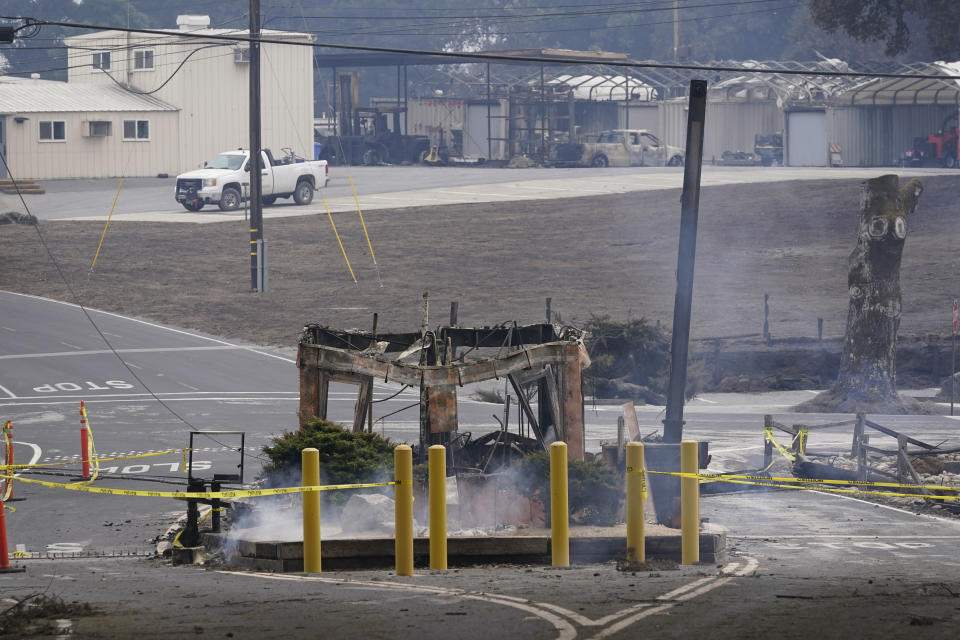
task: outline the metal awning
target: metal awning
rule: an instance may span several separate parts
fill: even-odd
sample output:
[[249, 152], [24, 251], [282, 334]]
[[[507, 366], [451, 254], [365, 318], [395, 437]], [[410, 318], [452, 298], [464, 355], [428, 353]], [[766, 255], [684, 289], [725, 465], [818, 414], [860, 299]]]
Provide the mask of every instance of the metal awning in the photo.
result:
[[[898, 78], [876, 79], [863, 82], [841, 94], [835, 102], [839, 105], [861, 106], [930, 105], [960, 106], [960, 81], [946, 77], [942, 79], [930, 78]], [[960, 63], [935, 62], [937, 63], [917, 63], [904, 66], [903, 72], [927, 75], [941, 74], [945, 76], [960, 75]]]

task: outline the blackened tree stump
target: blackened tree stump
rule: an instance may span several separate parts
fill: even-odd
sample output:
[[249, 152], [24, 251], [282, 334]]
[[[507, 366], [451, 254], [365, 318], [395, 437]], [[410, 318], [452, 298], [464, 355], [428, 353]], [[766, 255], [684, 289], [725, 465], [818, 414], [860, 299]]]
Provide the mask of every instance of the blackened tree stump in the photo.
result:
[[901, 313], [900, 263], [907, 232], [907, 219], [916, 209], [923, 187], [919, 181], [912, 180], [900, 189], [897, 175], [885, 175], [863, 182], [860, 203], [860, 219], [857, 244], [849, 259], [848, 285], [849, 303], [843, 351], [837, 380], [830, 389], [798, 407], [799, 411], [906, 413], [907, 409], [896, 391], [896, 364], [897, 336]]

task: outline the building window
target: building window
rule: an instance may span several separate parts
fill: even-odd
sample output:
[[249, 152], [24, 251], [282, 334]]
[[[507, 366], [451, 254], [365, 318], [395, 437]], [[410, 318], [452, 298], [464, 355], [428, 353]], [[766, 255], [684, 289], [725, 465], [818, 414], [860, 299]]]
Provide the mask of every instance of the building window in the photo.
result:
[[149, 129], [149, 120], [123, 120], [123, 140], [150, 140]]
[[154, 69], [154, 51], [151, 49], [141, 49], [137, 50], [134, 50], [134, 70], [150, 70]]
[[65, 130], [65, 121], [39, 121], [39, 139], [42, 141], [63, 141], [66, 139]]
[[86, 135], [89, 137], [105, 137], [111, 135], [111, 121], [87, 121], [88, 128]]
[[94, 69], [98, 69], [106, 71], [110, 69], [110, 52], [95, 52], [92, 56], [92, 66]]
[[244, 63], [250, 63], [250, 47], [244, 47], [242, 48], [234, 48], [234, 62], [239, 64]]

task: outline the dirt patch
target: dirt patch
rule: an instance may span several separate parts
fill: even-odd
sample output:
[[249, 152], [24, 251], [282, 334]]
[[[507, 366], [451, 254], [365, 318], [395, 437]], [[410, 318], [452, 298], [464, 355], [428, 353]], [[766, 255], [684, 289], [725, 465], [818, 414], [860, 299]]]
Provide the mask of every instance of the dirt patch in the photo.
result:
[[[250, 292], [248, 224], [239, 220], [207, 225], [124, 222], [111, 223], [94, 272], [89, 270], [103, 231], [103, 222], [43, 222], [39, 228], [59, 267], [53, 265], [33, 226], [0, 226], [0, 247], [7, 266], [0, 271], [0, 288], [68, 301], [260, 344], [292, 346], [305, 322], [367, 329], [377, 311], [381, 332], [419, 328], [422, 291], [431, 291], [432, 324], [446, 321], [450, 301], [459, 300], [459, 322], [468, 325], [487, 325], [514, 319], [521, 322], [541, 321], [546, 296], [563, 321], [582, 324], [594, 313], [618, 319], [641, 316], [670, 325], [673, 309], [679, 213], [679, 189], [561, 200], [471, 204], [375, 211], [365, 214], [382, 276], [381, 287], [355, 213], [335, 216], [359, 283], [352, 282], [325, 216], [267, 219], [264, 226], [270, 252], [270, 291], [261, 295]], [[826, 337], [842, 336], [847, 306], [846, 264], [857, 230], [859, 180], [830, 180], [708, 187], [702, 192], [692, 335], [700, 338], [761, 332], [764, 291], [770, 294], [770, 331], [774, 338], [817, 337], [817, 318], [823, 318]], [[956, 203], [960, 175], [924, 178], [926, 190], [907, 237], [902, 266], [903, 308], [901, 336], [949, 332], [951, 300], [958, 294], [951, 275], [960, 269], [956, 240], [960, 233]]]

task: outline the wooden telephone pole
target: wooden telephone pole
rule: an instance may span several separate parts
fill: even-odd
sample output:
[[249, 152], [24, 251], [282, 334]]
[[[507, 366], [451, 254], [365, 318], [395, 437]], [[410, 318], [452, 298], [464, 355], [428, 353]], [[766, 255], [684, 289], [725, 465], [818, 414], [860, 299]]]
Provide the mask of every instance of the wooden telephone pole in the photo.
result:
[[266, 274], [265, 253], [263, 249], [263, 238], [261, 162], [260, 43], [260, 0], [250, 0], [249, 21], [250, 44], [249, 49], [250, 58], [249, 71], [249, 120], [250, 184], [248, 197], [250, 206], [250, 247], [251, 289], [255, 291], [265, 291]]

